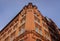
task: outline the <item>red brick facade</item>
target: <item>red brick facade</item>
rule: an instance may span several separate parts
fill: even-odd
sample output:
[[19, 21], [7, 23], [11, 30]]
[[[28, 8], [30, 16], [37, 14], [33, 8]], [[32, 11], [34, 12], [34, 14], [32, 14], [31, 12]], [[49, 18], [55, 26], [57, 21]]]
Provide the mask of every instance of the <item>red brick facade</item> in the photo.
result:
[[59, 32], [58, 28], [53, 21], [49, 18], [43, 16], [39, 11], [36, 6], [31, 3], [30, 3], [24, 7], [21, 11], [21, 12], [18, 13], [6, 26], [1, 30], [0, 35], [0, 41], [59, 41]]

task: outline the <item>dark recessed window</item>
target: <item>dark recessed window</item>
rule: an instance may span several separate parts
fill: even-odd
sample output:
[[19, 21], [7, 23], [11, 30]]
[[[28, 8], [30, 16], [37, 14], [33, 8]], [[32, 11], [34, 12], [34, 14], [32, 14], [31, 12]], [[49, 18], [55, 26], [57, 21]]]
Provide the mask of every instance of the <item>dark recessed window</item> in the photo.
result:
[[27, 16], [26, 15], [26, 13], [21, 16], [23, 17]]
[[42, 41], [40, 39], [36, 39], [36, 41]]
[[16, 23], [18, 22], [18, 17], [13, 21]]

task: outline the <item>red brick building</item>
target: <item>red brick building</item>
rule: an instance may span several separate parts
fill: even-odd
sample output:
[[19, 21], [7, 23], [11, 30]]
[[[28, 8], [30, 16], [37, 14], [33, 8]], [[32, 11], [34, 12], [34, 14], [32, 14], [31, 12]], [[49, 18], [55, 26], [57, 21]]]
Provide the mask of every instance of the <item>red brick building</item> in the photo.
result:
[[58, 28], [54, 22], [49, 18], [43, 16], [39, 10], [38, 10], [36, 6], [31, 3], [27, 4], [29, 5], [24, 6], [24, 7], [12, 20], [1, 30], [0, 35], [0, 41], [59, 41], [59, 32]]

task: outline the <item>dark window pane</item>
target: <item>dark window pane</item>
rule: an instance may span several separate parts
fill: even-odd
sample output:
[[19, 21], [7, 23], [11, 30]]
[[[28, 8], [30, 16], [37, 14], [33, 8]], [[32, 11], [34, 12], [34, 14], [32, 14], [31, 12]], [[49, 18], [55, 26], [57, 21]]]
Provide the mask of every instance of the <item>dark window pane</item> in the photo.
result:
[[36, 39], [36, 41], [42, 41], [40, 39]]

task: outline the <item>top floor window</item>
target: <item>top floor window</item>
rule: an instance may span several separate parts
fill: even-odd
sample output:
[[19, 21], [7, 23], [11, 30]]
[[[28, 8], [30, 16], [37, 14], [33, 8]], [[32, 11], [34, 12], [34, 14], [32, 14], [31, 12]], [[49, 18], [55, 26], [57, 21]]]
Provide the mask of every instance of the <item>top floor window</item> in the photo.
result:
[[18, 21], [18, 17], [15, 21], [16, 24]]
[[26, 13], [20, 15], [22, 15], [22, 18], [26, 16]]
[[15, 24], [12, 23], [10, 23], [10, 27], [11, 27]]

